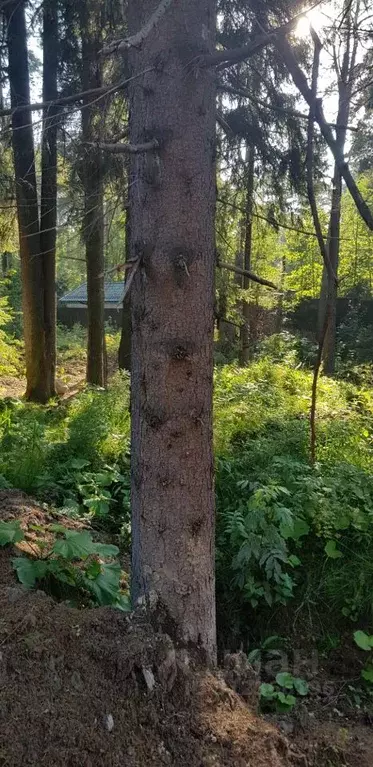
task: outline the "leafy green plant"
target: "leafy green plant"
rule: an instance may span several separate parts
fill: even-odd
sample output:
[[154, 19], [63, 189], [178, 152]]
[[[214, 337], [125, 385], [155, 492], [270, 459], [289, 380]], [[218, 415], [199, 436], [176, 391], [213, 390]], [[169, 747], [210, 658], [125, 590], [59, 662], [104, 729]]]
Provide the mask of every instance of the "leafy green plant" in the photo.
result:
[[276, 680], [275, 684], [265, 683], [261, 684], [259, 691], [262, 704], [265, 708], [270, 703], [270, 707], [275, 706], [276, 710], [285, 712], [290, 710], [297, 704], [297, 695], [301, 697], [307, 696], [309, 692], [309, 688], [308, 684], [304, 679], [292, 676], [289, 672], [281, 672], [276, 675]]
[[366, 652], [370, 652], [370, 658], [364, 669], [361, 671], [361, 675], [365, 681], [373, 683], [373, 658], [372, 654], [373, 646], [373, 635], [369, 635], [363, 631], [359, 630], [354, 633], [354, 640], [358, 647]]
[[129, 461], [128, 457], [129, 439], [129, 387], [128, 376], [118, 375], [112, 379], [110, 389], [106, 392], [91, 390], [84, 392], [67, 404], [57, 402], [46, 409], [20, 402], [7, 402], [0, 410], [0, 472], [9, 485], [16, 487], [58, 507], [74, 508], [80, 517], [87, 513], [92, 520], [96, 515], [101, 528], [105, 523], [111, 532], [119, 532], [128, 527], [129, 515]]
[[21, 360], [21, 346], [19, 342], [13, 338], [8, 329], [12, 322], [13, 315], [9, 305], [7, 296], [0, 296], [0, 375], [8, 375], [19, 376], [22, 367]]
[[0, 521], [0, 546], [5, 546], [5, 545], [18, 543], [24, 539], [24, 534], [22, 530], [18, 521], [14, 521], [8, 522]]
[[292, 512], [285, 504], [289, 491], [283, 487], [274, 485], [270, 486], [251, 487], [251, 491], [245, 505], [240, 509], [226, 515], [227, 521], [225, 531], [229, 535], [230, 545], [237, 551], [231, 564], [235, 574], [233, 582], [240, 587], [252, 607], [256, 607], [262, 598], [269, 606], [277, 602], [285, 603], [293, 594], [293, 580], [291, 571], [300, 564], [300, 560], [290, 551], [286, 542], [290, 539], [297, 541], [309, 531], [307, 523], [299, 517], [295, 517]]
[[[62, 593], [68, 592], [77, 595], [82, 604], [92, 603], [100, 605], [111, 605], [123, 610], [128, 610], [130, 606], [127, 594], [121, 591], [121, 567], [117, 561], [111, 561], [119, 555], [119, 550], [116, 546], [94, 542], [88, 530], [76, 531], [70, 530], [60, 525], [49, 525], [46, 531], [55, 534], [53, 545], [48, 545], [43, 537], [35, 539], [32, 545], [37, 557], [20, 556], [13, 558], [12, 563], [20, 582], [27, 588], [42, 586], [55, 596], [57, 586], [62, 588]], [[0, 546], [18, 543], [24, 540], [25, 536], [18, 522], [0, 522]]]
[[286, 365], [276, 365], [264, 359], [244, 370], [228, 366], [216, 371], [215, 416], [217, 521], [217, 604], [220, 629], [233, 643], [249, 631], [254, 619], [260, 633], [261, 614], [269, 632], [274, 626], [271, 622], [272, 604], [277, 604], [312, 615], [313, 610], [323, 613], [327, 603], [326, 630], [331, 621], [369, 619], [373, 612], [373, 567], [371, 553], [373, 542], [372, 510], [373, 506], [373, 391], [328, 379], [320, 379], [318, 442], [319, 462], [312, 468], [309, 463], [309, 398], [311, 379], [309, 374]]

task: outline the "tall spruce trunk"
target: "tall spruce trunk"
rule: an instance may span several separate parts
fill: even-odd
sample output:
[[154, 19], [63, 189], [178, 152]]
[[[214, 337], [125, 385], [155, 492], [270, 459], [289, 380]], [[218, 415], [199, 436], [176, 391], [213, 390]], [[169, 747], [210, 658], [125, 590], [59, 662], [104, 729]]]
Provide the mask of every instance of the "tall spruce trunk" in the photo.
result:
[[[43, 267], [44, 299], [45, 353], [46, 357], [47, 383], [50, 396], [55, 395], [56, 355], [56, 255], [57, 193], [57, 110], [54, 106], [44, 109], [43, 120], [42, 153], [42, 163], [40, 237]], [[44, 0], [43, 9], [43, 101], [54, 101], [57, 97], [58, 37], [58, 25], [57, 4], [56, 0]]]
[[[100, 149], [90, 145], [100, 140], [100, 111], [103, 107], [101, 101], [98, 105], [91, 104], [92, 98], [88, 97], [83, 101], [82, 120], [83, 160], [82, 175], [84, 191], [84, 208], [83, 231], [86, 253], [87, 280], [88, 330], [87, 363], [87, 382], [94, 385], [105, 386], [106, 380], [104, 301], [104, 203], [103, 164]], [[84, 91], [102, 86], [102, 57], [100, 51], [102, 44], [102, 35], [100, 25], [100, 4], [96, 1], [92, 3], [88, 0], [83, 0], [80, 9], [80, 17], [82, 40], [82, 87]]]
[[[25, 108], [21, 112], [14, 111], [12, 117], [12, 141], [16, 186], [17, 213], [20, 247], [25, 351], [27, 385], [26, 394], [27, 399], [43, 403], [47, 401], [50, 396], [45, 348], [43, 262], [41, 249], [38, 201], [36, 180], [34, 147], [31, 110]], [[29, 71], [24, 3], [17, 1], [4, 7], [7, 23], [8, 69], [12, 109], [30, 104]]]
[[[246, 150], [246, 166], [245, 170], [246, 178], [246, 198], [244, 228], [244, 251], [243, 268], [249, 272], [251, 270], [252, 250], [252, 223], [253, 205], [254, 183], [254, 169], [255, 153], [253, 145], [247, 145]], [[243, 323], [241, 329], [241, 338], [240, 361], [241, 365], [247, 365], [251, 358], [252, 354], [252, 342], [250, 328], [250, 305], [248, 300], [244, 299], [242, 305]], [[247, 291], [250, 286], [250, 281], [245, 275], [243, 278], [243, 289]]]
[[[214, 660], [216, 649], [214, 567], [214, 506], [212, 432], [215, 171], [215, 85], [213, 73], [195, 66], [198, 55], [214, 49], [216, 0], [179, 0], [170, 6], [156, 27], [130, 56], [133, 75], [153, 67], [140, 81], [134, 82], [130, 95], [130, 140], [134, 145], [155, 137], [160, 143], [159, 151], [132, 157], [131, 166], [130, 204], [131, 230], [130, 255], [141, 260], [132, 290], [132, 537], [133, 541], [132, 588], [134, 600], [155, 591], [167, 610], [181, 640], [199, 645]], [[129, 0], [129, 34], [137, 33], [159, 5], [159, 0]]]

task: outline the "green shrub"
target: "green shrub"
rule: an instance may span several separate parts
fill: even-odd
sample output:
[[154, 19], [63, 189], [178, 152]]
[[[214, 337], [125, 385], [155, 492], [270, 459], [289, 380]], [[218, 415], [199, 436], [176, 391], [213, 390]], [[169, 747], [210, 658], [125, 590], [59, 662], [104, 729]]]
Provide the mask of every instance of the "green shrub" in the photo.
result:
[[[215, 438], [217, 525], [216, 570], [218, 615], [221, 634], [230, 645], [240, 645], [250, 633], [260, 633], [262, 625], [269, 628], [275, 614], [276, 631], [295, 614], [318, 615], [335, 624], [339, 621], [369, 621], [373, 614], [373, 391], [367, 387], [325, 378], [320, 379], [317, 413], [317, 464], [312, 468], [309, 461], [309, 415], [312, 374], [266, 357], [244, 369], [230, 365], [218, 369], [215, 374]], [[0, 409], [0, 485], [18, 487], [62, 509], [65, 514], [86, 518], [95, 527], [104, 528], [112, 534], [121, 534], [128, 544], [130, 511], [129, 432], [129, 376], [116, 374], [107, 391], [88, 389], [69, 402], [44, 408], [20, 402], [4, 402]]]
[[20, 359], [20, 355], [21, 345], [11, 335], [9, 330], [12, 320], [12, 313], [9, 306], [7, 297], [0, 297], [0, 376], [10, 375], [15, 376], [19, 375], [22, 367]]
[[5, 276], [0, 279], [0, 296], [6, 297], [8, 309], [8, 314], [5, 328], [9, 337], [19, 340], [23, 339], [23, 326], [22, 303], [22, 290], [20, 269], [10, 269]]
[[242, 637], [253, 622], [260, 625], [260, 614], [267, 622], [275, 604], [278, 621], [280, 607], [304, 605], [308, 609], [326, 612], [330, 619], [370, 619], [373, 614], [373, 480], [373, 456], [372, 452], [373, 412], [371, 392], [324, 378], [320, 380], [318, 410], [318, 463], [312, 468], [309, 462], [309, 421], [311, 375], [284, 365], [275, 365], [272, 361], [263, 360], [247, 369], [224, 368], [216, 373], [215, 422], [217, 521], [217, 581], [218, 611], [222, 632], [233, 637]]
[[59, 360], [63, 362], [79, 357], [84, 359], [86, 358], [87, 340], [87, 329], [79, 324], [75, 324], [72, 328], [68, 328], [58, 323], [57, 330], [57, 351]]
[[[69, 594], [78, 605], [110, 605], [126, 611], [130, 608], [128, 594], [121, 592], [121, 566], [115, 559], [119, 553], [118, 547], [94, 542], [88, 530], [74, 531], [57, 524], [51, 524], [46, 527], [31, 525], [34, 534], [32, 546], [35, 556], [24, 555], [13, 558], [12, 564], [20, 582], [29, 589], [39, 586], [47, 590], [51, 595], [66, 599]], [[0, 522], [0, 546], [18, 543], [26, 539], [18, 521], [10, 522]], [[46, 541], [45, 533], [52, 534], [54, 539], [51, 544]]]
[[80, 394], [68, 404], [53, 404], [47, 408], [20, 402], [5, 403], [0, 414], [0, 473], [11, 486], [24, 490], [40, 499], [61, 507], [65, 506], [79, 515], [92, 517], [94, 511], [99, 522], [118, 532], [128, 524], [129, 512], [129, 379], [125, 374], [116, 374], [107, 392], [91, 389]]

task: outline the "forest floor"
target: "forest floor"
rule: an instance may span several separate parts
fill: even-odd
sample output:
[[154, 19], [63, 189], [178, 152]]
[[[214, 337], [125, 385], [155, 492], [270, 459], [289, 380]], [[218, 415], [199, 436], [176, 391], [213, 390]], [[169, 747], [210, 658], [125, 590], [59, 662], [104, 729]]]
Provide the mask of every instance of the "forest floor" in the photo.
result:
[[[175, 647], [169, 638], [150, 626], [144, 614], [135, 617], [110, 608], [78, 610], [53, 600], [42, 591], [28, 591], [18, 584], [10, 563], [15, 551], [8, 547], [0, 550], [0, 766], [67, 767], [160, 767], [164, 765], [200, 767], [372, 767], [373, 733], [370, 720], [344, 706], [343, 690], [350, 682], [349, 654], [341, 650], [329, 659], [328, 664], [316, 670], [310, 686], [310, 696], [289, 715], [259, 717], [227, 683], [223, 670], [214, 674], [202, 667], [181, 648]], [[14, 490], [0, 492], [0, 520], [18, 519], [22, 525], [39, 527], [53, 518], [53, 512], [38, 505], [24, 494]], [[63, 520], [59, 514], [57, 522], [72, 526], [71, 520]]]
[[[57, 379], [60, 384], [60, 392], [62, 396], [70, 396], [78, 392], [85, 385], [86, 365], [86, 361], [84, 357], [74, 357], [67, 361], [59, 364], [57, 368]], [[25, 375], [14, 376], [6, 375], [0, 377], [0, 397], [4, 398], [7, 397], [18, 399], [22, 398], [26, 390], [26, 379]]]
[[[59, 354], [57, 361], [57, 394], [63, 398], [68, 398], [75, 395], [84, 388], [86, 376], [86, 351], [82, 348], [80, 353], [76, 351], [71, 354]], [[18, 399], [22, 398], [26, 390], [26, 379], [25, 375], [14, 376], [8, 375], [0, 376], [0, 398], [7, 398]], [[109, 378], [118, 368], [117, 361], [117, 347], [109, 349], [108, 356], [108, 374]]]

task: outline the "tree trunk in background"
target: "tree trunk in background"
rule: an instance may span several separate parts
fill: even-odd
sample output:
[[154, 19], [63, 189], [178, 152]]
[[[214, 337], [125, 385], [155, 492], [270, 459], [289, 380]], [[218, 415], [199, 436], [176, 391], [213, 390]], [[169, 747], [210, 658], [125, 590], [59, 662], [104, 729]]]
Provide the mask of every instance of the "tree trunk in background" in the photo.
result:
[[[56, 238], [57, 212], [57, 110], [52, 107], [44, 110], [43, 119], [42, 154], [42, 163], [40, 237], [43, 264], [44, 298], [45, 349], [47, 372], [47, 385], [51, 397], [55, 394], [56, 356]], [[57, 4], [56, 0], [44, 0], [43, 11], [43, 101], [51, 101], [57, 98], [58, 36], [58, 27]]]
[[2, 268], [2, 272], [3, 276], [6, 276], [11, 269], [12, 267], [12, 254], [9, 252], [4, 251], [6, 252], [3, 252], [1, 258]]
[[[130, 292], [125, 299], [122, 310], [122, 321], [121, 336], [118, 354], [118, 364], [119, 370], [124, 370], [131, 371], [131, 333], [130, 300]], [[126, 214], [126, 233], [125, 246], [126, 262], [128, 262], [130, 258], [130, 211], [127, 207]], [[129, 188], [127, 194], [127, 200], [129, 195]], [[126, 272], [126, 278], [128, 278], [128, 274]]]
[[[103, 168], [100, 150], [88, 145], [100, 140], [100, 112], [103, 108], [102, 101], [97, 105], [85, 106], [82, 111], [83, 162], [82, 173], [84, 192], [84, 210], [83, 228], [86, 253], [87, 276], [88, 326], [87, 369], [87, 382], [94, 385], [105, 386], [106, 380], [104, 302], [104, 249]], [[102, 87], [102, 57], [100, 53], [102, 46], [102, 38], [100, 20], [100, 3], [84, 0], [81, 5], [80, 12], [82, 43], [82, 91]], [[83, 101], [84, 105], [89, 105], [91, 101], [90, 96]]]
[[235, 325], [227, 319], [228, 305], [228, 282], [226, 273], [223, 272], [220, 277], [221, 281], [220, 287], [218, 291], [216, 313], [218, 337], [218, 344], [217, 349], [224, 357], [228, 361], [230, 360], [236, 351], [236, 335], [237, 325]]
[[281, 275], [279, 285], [280, 290], [279, 295], [276, 314], [276, 332], [279, 333], [283, 330], [284, 314], [284, 286], [286, 274], [286, 257], [283, 253], [281, 265]]
[[[344, 154], [346, 139], [346, 132], [350, 114], [352, 91], [356, 78], [356, 60], [359, 41], [358, 26], [357, 24], [360, 10], [360, 0], [344, 0], [343, 13], [345, 31], [343, 55], [339, 63], [336, 49], [334, 49], [334, 66], [336, 75], [338, 79], [338, 108], [336, 138], [339, 154]], [[327, 334], [325, 338], [323, 352], [323, 370], [326, 375], [333, 376], [335, 371], [336, 345], [336, 318], [338, 287], [334, 278], [331, 285], [324, 265], [320, 297], [318, 324], [319, 338], [324, 326], [326, 314], [329, 315]], [[335, 277], [338, 279], [342, 189], [342, 176], [336, 165], [334, 170], [330, 217], [328, 235], [328, 253]]]
[[[130, 142], [137, 144], [155, 136], [161, 144], [161, 150], [133, 157], [131, 161], [130, 207], [131, 213], [130, 258], [141, 258], [141, 264], [135, 278], [131, 297], [132, 315], [132, 591], [135, 600], [155, 590], [167, 610], [181, 640], [199, 645], [209, 658], [215, 658], [216, 646], [214, 568], [214, 499], [212, 443], [213, 321], [215, 240], [214, 231], [215, 195], [215, 76], [207, 69], [196, 70], [192, 64], [201, 53], [214, 50], [215, 32], [215, 0], [179, 0], [171, 5], [140, 47], [129, 52], [133, 75], [151, 67], [155, 69], [132, 84], [130, 95]], [[129, 0], [129, 35], [138, 32], [159, 4], [159, 0]]]
[[[324, 343], [324, 350], [323, 355], [324, 359], [323, 370], [325, 375], [333, 377], [335, 370], [336, 342], [336, 319], [337, 297], [338, 292], [335, 280], [329, 281], [325, 266], [324, 268], [320, 298], [319, 321], [319, 335], [321, 334], [326, 311], [329, 311], [329, 315], [328, 328]], [[336, 166], [334, 170], [331, 209], [328, 236], [328, 249], [329, 257], [334, 273], [338, 276], [340, 239], [341, 206], [342, 192], [342, 181], [341, 174]]]
[[[252, 224], [253, 204], [254, 182], [254, 168], [255, 154], [254, 147], [247, 145], [246, 150], [246, 197], [244, 249], [244, 269], [250, 271], [251, 269], [252, 244]], [[250, 329], [250, 305], [248, 300], [244, 300], [242, 305], [243, 323], [241, 330], [240, 364], [245, 366], [249, 362], [252, 355], [252, 345]], [[248, 290], [250, 286], [250, 280], [244, 276], [243, 279], [243, 289]]]
[[124, 303], [122, 313], [122, 321], [121, 336], [118, 354], [118, 364], [119, 370], [124, 370], [131, 371], [131, 313], [129, 301], [129, 297], [127, 297]]
[[[41, 249], [33, 135], [31, 111], [27, 109], [12, 115], [12, 140], [16, 185], [17, 214], [19, 233], [22, 281], [24, 333], [27, 383], [26, 399], [44, 403], [49, 399], [48, 376], [45, 348], [43, 271]], [[12, 108], [30, 103], [28, 54], [24, 4], [17, 1], [13, 4], [6, 5], [4, 9], [7, 22], [7, 39], [9, 62], [9, 76]]]

